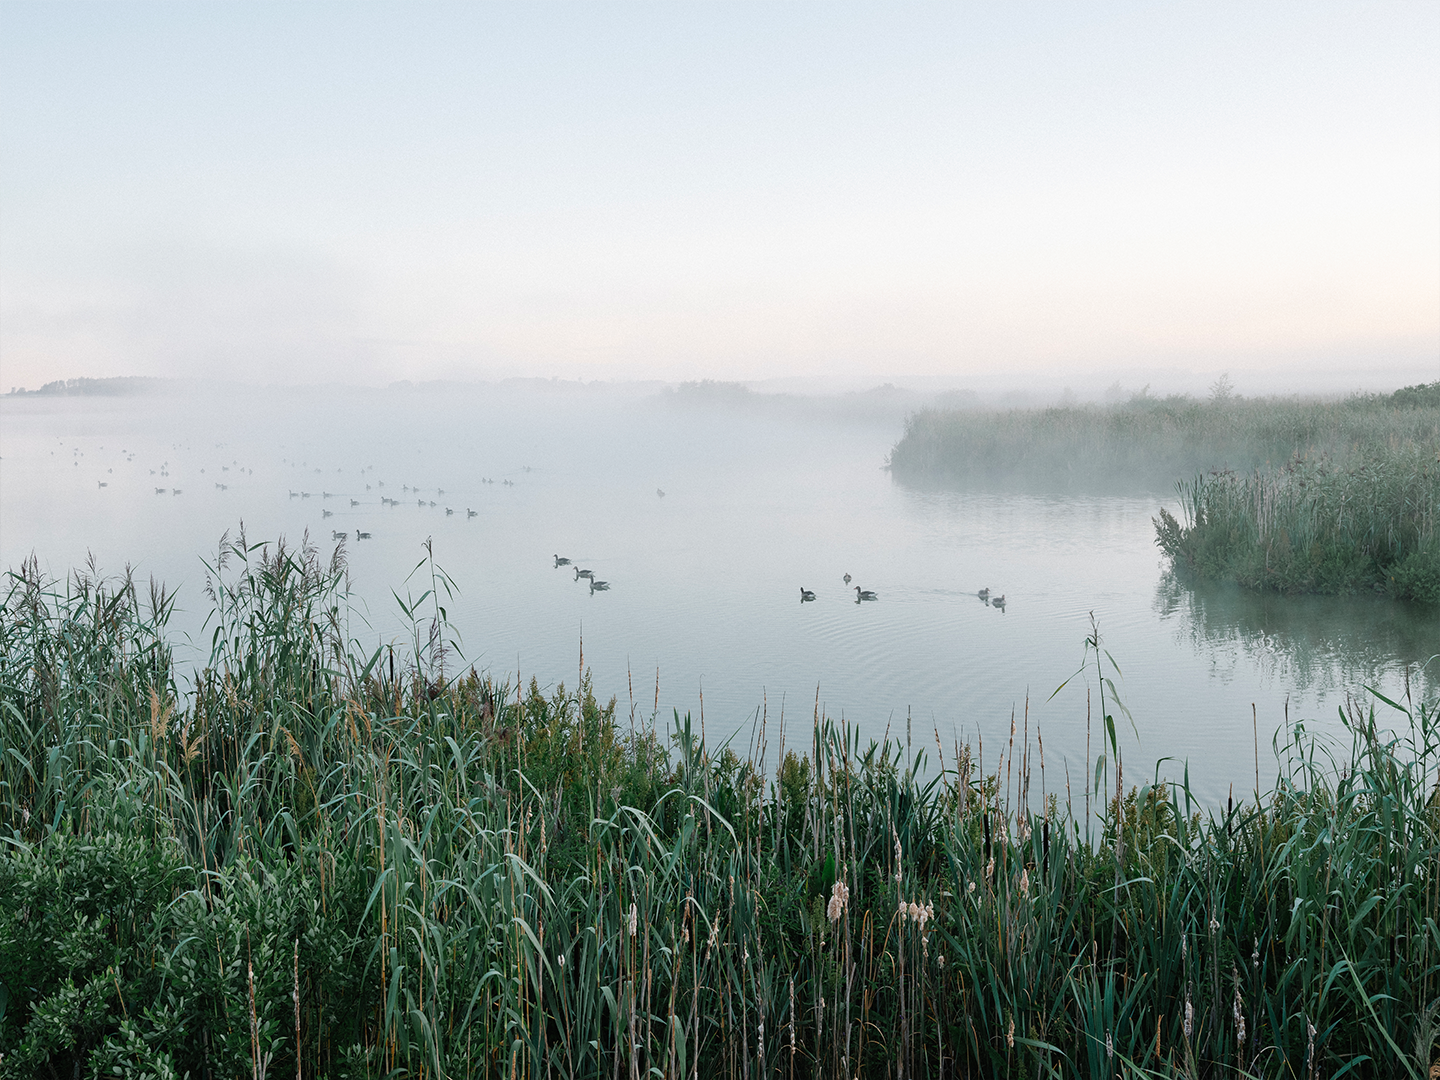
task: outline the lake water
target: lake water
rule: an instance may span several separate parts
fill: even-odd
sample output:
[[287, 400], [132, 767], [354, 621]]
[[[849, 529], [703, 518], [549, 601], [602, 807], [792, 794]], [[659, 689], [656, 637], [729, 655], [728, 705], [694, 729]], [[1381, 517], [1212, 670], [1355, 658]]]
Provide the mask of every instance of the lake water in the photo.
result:
[[[916, 745], [981, 739], [989, 765], [1017, 722], [1043, 734], [1048, 790], [1083, 789], [1088, 675], [1050, 696], [1080, 664], [1092, 614], [1123, 676], [1117, 683], [1139, 735], [1121, 721], [1127, 780], [1141, 783], [1156, 768], [1176, 779], [1188, 762], [1192, 789], [1211, 802], [1254, 789], [1257, 728], [1262, 785], [1275, 776], [1269, 741], [1289, 716], [1337, 729], [1336, 708], [1368, 684], [1392, 696], [1435, 692], [1438, 662], [1418, 671], [1440, 647], [1440, 615], [1372, 597], [1291, 599], [1184, 587], [1165, 574], [1150, 520], [1167, 498], [915, 491], [894, 482], [882, 465], [902, 426], [893, 411], [683, 406], [650, 390], [560, 386], [305, 391], [267, 397], [251, 392], [120, 398], [11, 398], [0, 401], [0, 558], [10, 568], [32, 553], [56, 576], [94, 555], [102, 570], [158, 577], [180, 592], [176, 628], [202, 642], [204, 566], [222, 534], [243, 524], [251, 541], [308, 534], [329, 555], [332, 530], [371, 531], [373, 539], [346, 545], [362, 641], [408, 639], [395, 599], [432, 538], [435, 558], [461, 589], [449, 612], [469, 664], [573, 686], [582, 654], [598, 695], [618, 697], [620, 716], [702, 712], [711, 743], [733, 734], [743, 754], [758, 712], [764, 711], [773, 755], [783, 715], [787, 741], [807, 745], [815, 706], [873, 736], [911, 732]], [[611, 583], [597, 594], [553, 562], [556, 552]], [[1003, 612], [976, 598], [984, 586], [1008, 597]], [[859, 605], [842, 574], [880, 597]], [[1101, 750], [1098, 724], [1088, 754]]]

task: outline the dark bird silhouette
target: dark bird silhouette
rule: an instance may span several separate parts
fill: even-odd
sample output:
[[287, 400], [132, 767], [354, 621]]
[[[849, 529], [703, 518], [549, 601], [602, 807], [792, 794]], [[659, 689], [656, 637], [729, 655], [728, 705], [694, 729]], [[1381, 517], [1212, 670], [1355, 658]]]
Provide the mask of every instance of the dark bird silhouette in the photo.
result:
[[871, 601], [878, 600], [878, 594], [869, 590], [863, 590], [860, 586], [855, 586], [855, 590], [857, 594], [857, 603], [861, 601]]
[[572, 561], [568, 558], [562, 557], [557, 554], [554, 557], [554, 564], [555, 568], [565, 565], [570, 565]]
[[843, 580], [847, 587], [849, 586], [852, 580], [851, 576], [848, 572], [843, 575]]
[[987, 587], [980, 590], [977, 594], [978, 598], [985, 602], [989, 600], [991, 590]]
[[607, 591], [610, 587], [609, 582], [602, 580], [596, 580], [592, 578], [590, 581], [590, 592], [601, 591]]
[[371, 538], [372, 534], [370, 532], [356, 531], [356, 537], [357, 541]]
[[576, 568], [575, 571], [575, 581], [584, 578], [594, 580], [594, 574], [593, 570]]
[[801, 587], [800, 590], [800, 602], [803, 603], [813, 601], [817, 598], [816, 597], [814, 592]]

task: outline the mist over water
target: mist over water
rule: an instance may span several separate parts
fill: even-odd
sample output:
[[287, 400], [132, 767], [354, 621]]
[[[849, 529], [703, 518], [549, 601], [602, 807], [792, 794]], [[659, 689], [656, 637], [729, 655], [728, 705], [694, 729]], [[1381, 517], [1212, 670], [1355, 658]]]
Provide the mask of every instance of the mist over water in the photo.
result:
[[[33, 552], [56, 577], [94, 557], [102, 573], [119, 574], [127, 563], [179, 590], [175, 627], [194, 643], [177, 658], [201, 663], [207, 655], [205, 569], [222, 533], [243, 527], [249, 542], [310, 538], [328, 557], [343, 530], [354, 604], [350, 634], [368, 648], [413, 634], [395, 599], [430, 588], [423, 542], [460, 589], [447, 609], [467, 666], [573, 686], [582, 657], [599, 697], [617, 696], [619, 717], [701, 713], [712, 744], [734, 735], [742, 752], [763, 714], [773, 757], [783, 716], [786, 743], [807, 745], [815, 707], [859, 726], [863, 736], [902, 735], [933, 752], [937, 733], [948, 760], [956, 739], [982, 742], [989, 765], [1011, 732], [1011, 718], [1043, 734], [1048, 791], [1082, 790], [1087, 759], [1086, 678], [1047, 698], [1079, 666], [1092, 612], [1124, 678], [1117, 683], [1140, 736], [1119, 716], [1128, 782], [1147, 780], [1156, 764], [1176, 779], [1187, 761], [1193, 789], [1212, 802], [1254, 786], [1257, 733], [1262, 786], [1274, 778], [1270, 740], [1287, 716], [1334, 725], [1336, 707], [1367, 685], [1403, 697], [1408, 667], [1418, 690], [1434, 690], [1437, 672], [1413, 673], [1440, 645], [1440, 616], [1376, 598], [1294, 599], [1183, 585], [1165, 573], [1149, 521], [1168, 497], [908, 490], [882, 467], [903, 426], [894, 395], [827, 402], [694, 401], [647, 386], [516, 385], [171, 394], [117, 398], [31, 398], [0, 401], [0, 559], [11, 568]], [[590, 569], [611, 588], [593, 593], [573, 568]], [[984, 587], [1008, 598], [1003, 612], [975, 596]], [[1102, 750], [1097, 707], [1088, 758]], [[878, 593], [876, 602], [856, 603], [853, 584]]]

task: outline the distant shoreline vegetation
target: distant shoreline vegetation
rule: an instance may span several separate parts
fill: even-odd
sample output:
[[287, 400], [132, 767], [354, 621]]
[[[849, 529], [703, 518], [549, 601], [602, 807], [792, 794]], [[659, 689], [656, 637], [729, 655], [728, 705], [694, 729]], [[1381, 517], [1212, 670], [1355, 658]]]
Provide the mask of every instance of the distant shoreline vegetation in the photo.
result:
[[47, 383], [35, 390], [28, 390], [23, 387], [12, 387], [7, 397], [52, 396], [128, 396], [155, 392], [163, 388], [169, 380], [153, 377], [124, 376], [105, 378], [81, 378], [57, 380]]
[[1206, 400], [1183, 395], [1155, 397], [1143, 392], [1120, 404], [1076, 404], [1037, 409], [923, 409], [909, 418], [903, 435], [887, 461], [893, 476], [907, 485], [921, 487], [1023, 487], [1042, 490], [1167, 491], [1178, 481], [1201, 473], [1281, 467], [1295, 459], [1327, 459], [1336, 467], [1348, 467], [1383, 447], [1440, 444], [1440, 382], [1408, 387], [1390, 394], [1356, 394], [1338, 401], [1237, 397], [1222, 378]]
[[1343, 594], [1369, 590], [1427, 604], [1440, 603], [1440, 382], [1403, 388], [1391, 394], [1358, 394], [1338, 401], [1235, 397], [1222, 379], [1209, 399], [1136, 395], [1123, 404], [1006, 411], [925, 411], [912, 416], [890, 459], [891, 472], [905, 483], [936, 486], [963, 485], [1123, 491], [1179, 489], [1184, 522], [1162, 508], [1155, 522], [1157, 543], [1177, 572], [1254, 589], [1291, 593]]

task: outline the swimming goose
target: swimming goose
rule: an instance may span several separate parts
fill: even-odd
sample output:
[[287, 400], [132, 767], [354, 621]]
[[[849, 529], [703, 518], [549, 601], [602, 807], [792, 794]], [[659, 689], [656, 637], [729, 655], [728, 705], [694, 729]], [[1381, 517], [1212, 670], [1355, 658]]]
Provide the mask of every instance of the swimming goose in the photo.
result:
[[988, 601], [991, 590], [987, 587], [980, 590], [977, 594], [978, 598], [984, 601]]
[[1006, 600], [1003, 594], [999, 596], [991, 598], [990, 603], [992, 607], [996, 607], [1003, 610], [1006, 605]]
[[814, 592], [801, 587], [800, 590], [800, 602], [803, 603], [813, 601], [817, 598], [816, 597]]
[[590, 581], [590, 592], [601, 591], [607, 591], [610, 587], [608, 581], [600, 580], [596, 580], [592, 578]]
[[864, 590], [858, 586], [854, 586], [857, 593], [857, 602], [864, 601], [872, 601], [878, 599], [878, 594], [869, 590]]
[[472, 518], [478, 515], [478, 511], [474, 511], [474, 510], [467, 507], [467, 518]]
[[357, 541], [371, 538], [372, 534], [370, 532], [356, 531], [356, 537]]
[[575, 568], [575, 581], [584, 578], [594, 581], [594, 574], [592, 570], [587, 569]]
[[562, 557], [555, 553], [554, 558], [554, 564], [555, 568], [565, 565], [571, 565], [571, 560], [568, 558]]
[[847, 587], [849, 586], [852, 580], [851, 576], [848, 572], [843, 575], [843, 580]]

